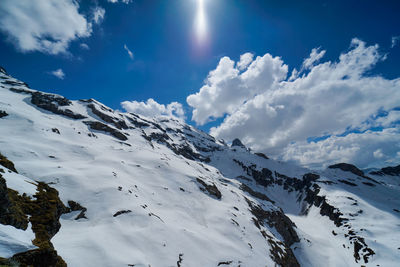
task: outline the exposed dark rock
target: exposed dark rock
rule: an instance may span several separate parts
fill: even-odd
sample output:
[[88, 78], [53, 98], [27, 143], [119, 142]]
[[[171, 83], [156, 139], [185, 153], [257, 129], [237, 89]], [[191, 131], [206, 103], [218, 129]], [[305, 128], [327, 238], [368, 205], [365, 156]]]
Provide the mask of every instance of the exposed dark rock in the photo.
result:
[[133, 115], [134, 118], [130, 117], [130, 116], [126, 116], [126, 117], [129, 121], [130, 122], [136, 127], [139, 128], [145, 127], [149, 127], [151, 125], [147, 123], [142, 121], [139, 121], [139, 118], [134, 114], [130, 113], [130, 115]]
[[246, 166], [246, 165], [238, 160], [234, 159], [232, 160], [240, 166], [241, 166], [244, 171], [250, 176], [259, 184], [266, 187], [274, 183], [274, 179], [270, 170], [264, 167], [261, 171], [257, 170], [255, 165]]
[[203, 186], [199, 188], [203, 191], [206, 191], [211, 195], [215, 196], [217, 199], [221, 199], [222, 195], [218, 188], [217, 188], [215, 184], [210, 185], [206, 183], [201, 179], [200, 178], [196, 178], [196, 181], [202, 185]]
[[332, 165], [327, 168], [335, 169], [337, 168], [347, 172], [350, 172], [356, 175], [364, 178], [377, 184], [379, 184], [379, 182], [369, 177], [364, 175], [364, 172], [359, 169], [355, 166], [351, 164], [344, 163], [340, 163], [338, 164]]
[[353, 173], [354, 174], [362, 177], [364, 176], [364, 172], [359, 169], [355, 166], [351, 164], [345, 163], [339, 163], [337, 164], [331, 165], [327, 168], [334, 169], [340, 169], [344, 171]]
[[[125, 122], [124, 120], [114, 117], [110, 116], [99, 110], [98, 110], [94, 104], [89, 104], [88, 106], [94, 114], [101, 118], [104, 121], [112, 124], [117, 128], [121, 130], [122, 129], [128, 129], [128, 127]], [[102, 106], [100, 106], [100, 108], [105, 109], [110, 112], [114, 112], [113, 111]]]
[[361, 182], [364, 184], [368, 186], [375, 187], [373, 186], [377, 186], [376, 185], [369, 182]]
[[260, 206], [250, 201], [249, 199], [245, 198], [250, 208], [250, 210], [257, 220], [258, 224], [263, 225], [266, 223], [271, 227], [274, 227], [284, 240], [285, 244], [289, 247], [294, 243], [300, 241], [298, 235], [294, 229], [295, 225], [281, 210], [265, 210]]
[[51, 94], [47, 94], [39, 92], [34, 92], [30, 94], [32, 94], [31, 103], [39, 107], [40, 108], [44, 109], [56, 114], [63, 115], [70, 118], [75, 119], [82, 119], [87, 118], [81, 114], [77, 114], [72, 111], [68, 109], [60, 109], [59, 106], [67, 106], [71, 105], [71, 101], [61, 96]]
[[6, 181], [0, 173], [0, 224], [15, 226], [14, 227], [19, 229], [26, 230], [28, 225], [28, 218], [24, 212], [21, 208], [17, 201], [15, 201], [15, 198], [18, 197], [18, 193], [15, 191], [7, 188]]
[[32, 230], [35, 234], [35, 238], [32, 242], [38, 249], [31, 250], [16, 254], [8, 259], [1, 259], [0, 264], [23, 266], [66, 266], [65, 262], [57, 254], [50, 240], [58, 231], [61, 226], [59, 219], [62, 214], [68, 211], [59, 198], [57, 190], [42, 182], [37, 182], [37, 191], [33, 199], [24, 195], [19, 195], [17, 191], [7, 188], [4, 178], [0, 177], [0, 214], [1, 223], [14, 226], [19, 229], [26, 229], [29, 221], [32, 226]]
[[304, 200], [310, 204], [320, 208], [320, 214], [324, 216], [328, 216], [335, 224], [338, 227], [342, 226], [344, 222], [348, 221], [348, 219], [341, 216], [343, 216], [343, 215], [338, 209], [331, 205], [327, 203], [325, 196], [319, 196], [318, 194], [320, 190], [320, 188], [317, 184], [313, 184], [313, 188], [307, 188], [306, 191], [306, 196]]
[[[66, 267], [67, 265], [62, 258], [58, 255], [56, 250], [49, 248], [39, 248], [16, 254], [10, 258], [9, 263], [17, 262], [19, 266], [32, 266], [36, 267], [42, 266], [57, 267]], [[10, 265], [13, 266], [15, 265]]]
[[149, 137], [151, 141], [152, 140], [160, 143], [166, 144], [168, 140], [172, 140], [171, 139], [168, 135], [169, 134], [163, 133], [158, 133], [155, 132], [151, 133]]
[[219, 262], [217, 266], [225, 265], [229, 265], [232, 264], [233, 261], [222, 261], [224, 262]]
[[109, 127], [109, 126], [97, 121], [83, 121], [84, 124], [88, 125], [91, 129], [99, 131], [101, 131], [109, 133], [116, 138], [122, 141], [125, 141], [129, 139], [124, 135], [124, 134], [113, 128]]
[[338, 181], [347, 185], [355, 187], [353, 186], [357, 186], [357, 184], [350, 182], [346, 180], [343, 180], [339, 179]]
[[361, 260], [361, 256], [363, 258], [364, 262], [364, 263], [368, 263], [370, 257], [376, 253], [370, 248], [369, 248], [365, 242], [364, 238], [353, 235], [349, 238], [352, 240], [353, 240], [354, 246], [354, 257], [357, 263]]
[[8, 113], [4, 111], [0, 110], [0, 118], [2, 118], [8, 116]]
[[264, 153], [258, 152], [257, 153], [253, 153], [256, 155], [265, 159], [269, 159]]
[[192, 150], [192, 148], [187, 144], [186, 143], [182, 145], [177, 146], [175, 145], [170, 145], [168, 142], [167, 145], [175, 154], [180, 155], [188, 159], [193, 160], [199, 160], [203, 162], [209, 163], [210, 162], [210, 158], [206, 158]]
[[[24, 195], [18, 195], [18, 192], [8, 188], [8, 197], [11, 205], [9, 210], [15, 218], [23, 220], [29, 215], [29, 221], [32, 225], [32, 229], [35, 234], [35, 239], [31, 242], [40, 248], [53, 248], [50, 240], [58, 231], [61, 226], [59, 219], [62, 214], [68, 210], [66, 208], [58, 197], [58, 191], [42, 182], [38, 182], [37, 186], [37, 190], [33, 200]], [[24, 223], [21, 228], [20, 225], [10, 224], [21, 229], [26, 229], [28, 222]]]
[[233, 140], [232, 143], [232, 147], [236, 146], [245, 148], [245, 147], [241, 141], [237, 138]]
[[62, 115], [74, 119], [82, 119], [87, 118], [80, 114], [75, 113], [69, 109], [60, 109], [59, 106], [69, 106], [71, 103], [71, 101], [61, 96], [34, 91], [27, 90], [14, 88], [10, 88], [11, 91], [18, 93], [25, 93], [31, 95], [31, 103], [38, 107], [51, 112], [55, 114]]
[[115, 217], [116, 217], [120, 215], [132, 212], [131, 210], [122, 210], [117, 212], [112, 216]]
[[253, 190], [248, 186], [242, 183], [240, 186], [240, 189], [250, 194], [250, 195], [259, 199], [273, 203], [276, 203], [265, 195], [259, 192], [257, 192]]
[[4, 69], [1, 65], [0, 67], [0, 73], [2, 73], [6, 75], [8, 75], [8, 74], [5, 69], [5, 67]]
[[8, 85], [17, 86], [23, 86], [29, 88], [29, 85], [27, 83], [18, 81], [14, 81], [6, 80], [7, 81], [3, 81], [1, 82]]
[[178, 257], [177, 266], [177, 267], [181, 267], [182, 265], [183, 259], [183, 255], [181, 252]]
[[400, 176], [400, 165], [392, 167], [387, 167], [380, 169], [382, 170], [372, 172], [369, 174], [376, 175], [387, 175], [396, 176]]
[[1, 165], [16, 173], [18, 173], [13, 163], [0, 153], [0, 165]]
[[[251, 212], [254, 216], [253, 221], [257, 228], [259, 228], [262, 235], [269, 243], [271, 247], [270, 251], [273, 258], [275, 262], [281, 266], [299, 267], [300, 266], [292, 251], [289, 247], [294, 243], [300, 241], [299, 237], [294, 229], [295, 225], [283, 212], [279, 210], [272, 211], [267, 211], [263, 209], [258, 205], [249, 200], [250, 199], [245, 198], [245, 199], [249, 206]], [[269, 227], [274, 227], [284, 240], [284, 243], [279, 244], [260, 227], [267, 223]], [[284, 246], [284, 250], [280, 247]]]
[[60, 131], [56, 128], [52, 128], [52, 132], [59, 134], [60, 134]]
[[283, 250], [282, 247], [283, 243], [275, 241], [275, 240], [264, 231], [261, 231], [262, 234], [266, 240], [267, 240], [271, 247], [270, 251], [272, 258], [278, 265], [278, 266], [287, 267], [300, 267], [300, 265], [297, 260], [291, 249], [285, 246]]
[[68, 202], [69, 207], [71, 211], [81, 211], [77, 216], [75, 219], [76, 220], [83, 219], [81, 218], [87, 219], [85, 212], [87, 211], [87, 208], [82, 206], [78, 203], [74, 201], [70, 200]]
[[153, 216], [157, 218], [162, 222], [165, 223], [160, 216], [157, 215], [151, 212], [152, 213], [148, 213], [149, 216]]
[[197, 143], [193, 142], [193, 144], [198, 151], [204, 152], [208, 152], [221, 151], [222, 149], [218, 146], [211, 146], [207, 145], [205, 146], [202, 144]]
[[24, 89], [16, 88], [10, 88], [9, 90], [16, 93], [27, 94], [32, 94], [32, 91]]
[[27, 207], [27, 213], [31, 215], [30, 220], [32, 225], [32, 229], [35, 233], [36, 237], [32, 243], [39, 247], [52, 247], [50, 240], [59, 230], [61, 226], [59, 219], [62, 214], [68, 211], [68, 209], [64, 205], [59, 198], [57, 190], [51, 187], [47, 184], [42, 182], [38, 182], [37, 189], [37, 193], [33, 196], [37, 199]]

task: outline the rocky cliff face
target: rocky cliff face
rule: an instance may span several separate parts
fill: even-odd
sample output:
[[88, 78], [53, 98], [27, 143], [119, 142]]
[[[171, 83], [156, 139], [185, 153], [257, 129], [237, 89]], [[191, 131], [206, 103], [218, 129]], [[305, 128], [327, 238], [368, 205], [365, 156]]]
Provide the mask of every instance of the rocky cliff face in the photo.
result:
[[0, 68], [0, 153], [0, 173], [0, 224], [5, 246], [0, 245], [0, 255], [3, 265], [18, 261], [21, 265], [48, 266], [192, 266], [361, 266], [390, 266], [399, 261], [400, 187], [397, 169], [383, 169], [377, 173], [365, 174], [355, 166], [343, 163], [333, 165], [325, 170], [314, 171], [269, 159], [264, 153], [253, 153], [238, 140], [233, 140], [231, 146], [174, 118], [166, 117], [149, 118], [134, 114], [117, 112], [93, 99], [73, 101], [57, 95], [35, 91]]

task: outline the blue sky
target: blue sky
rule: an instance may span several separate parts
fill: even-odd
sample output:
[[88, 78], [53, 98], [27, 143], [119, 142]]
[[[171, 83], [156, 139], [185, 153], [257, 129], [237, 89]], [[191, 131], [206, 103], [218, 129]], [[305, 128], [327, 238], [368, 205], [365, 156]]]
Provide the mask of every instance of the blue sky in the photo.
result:
[[[317, 48], [324, 52], [323, 61], [338, 62], [340, 54], [351, 50], [351, 42], [355, 37], [364, 42], [366, 47], [377, 44], [381, 59], [363, 70], [363, 77], [376, 76], [392, 81], [400, 76], [400, 46], [396, 45], [400, 30], [398, 15], [400, 11], [400, 3], [396, 1], [274, 1], [248, 0], [204, 0], [205, 30], [205, 42], [197, 39], [195, 26], [200, 0], [158, 0], [108, 1], [81, 1], [63, 0], [77, 19], [83, 17], [86, 21], [86, 32], [72, 21], [59, 21], [60, 28], [71, 28], [75, 35], [64, 35], [62, 51], [49, 51], [39, 45], [24, 49], [22, 42], [27, 42], [22, 30], [14, 29], [6, 18], [16, 6], [26, 11], [23, 0], [16, 4], [9, 0], [5, 0], [0, 9], [1, 20], [0, 65], [4, 66], [10, 74], [29, 83], [32, 88], [63, 95], [71, 99], [94, 98], [115, 109], [122, 109], [120, 103], [124, 101], [147, 101], [150, 97], [161, 104], [167, 104], [175, 101], [182, 104], [188, 122], [208, 131], [213, 127], [220, 127], [227, 116], [233, 115], [236, 110], [222, 110], [223, 115], [213, 116], [210, 112], [205, 115], [205, 123], [191, 119], [195, 105], [188, 105], [186, 97], [197, 93], [203, 86], [208, 74], [219, 66], [224, 55], [236, 63], [242, 54], [248, 52], [261, 57], [268, 53], [274, 57], [278, 56], [288, 68], [286, 81], [294, 68], [300, 70], [304, 59], [308, 58], [312, 49]], [[331, 136], [355, 132], [356, 127], [361, 132], [371, 129], [377, 125], [366, 126], [360, 123], [333, 130], [328, 127], [307, 133], [307, 142], [325, 140]], [[225, 139], [235, 135], [240, 136], [250, 145], [254, 145], [256, 137], [245, 135], [242, 130], [223, 134], [222, 127], [217, 134]], [[49, 26], [49, 33], [44, 32], [42, 38], [54, 41], [59, 37], [60, 33]], [[33, 22], [49, 23], [41, 20], [41, 14], [31, 7], [29, 14]], [[60, 69], [64, 75], [63, 80], [50, 73]], [[241, 100], [242, 104], [252, 99], [259, 91]], [[260, 150], [273, 151], [270, 145], [258, 146]], [[44, 1], [34, 0], [39, 10]], [[395, 108], [385, 102], [380, 106], [391, 109]], [[94, 18], [95, 10], [101, 10], [99, 17]], [[377, 110], [371, 110], [369, 116], [377, 115]], [[296, 160], [295, 157], [280, 156], [288, 160]], [[276, 148], [287, 147], [289, 142]], [[312, 71], [304, 69], [304, 75]], [[397, 157], [394, 150], [391, 157]]]

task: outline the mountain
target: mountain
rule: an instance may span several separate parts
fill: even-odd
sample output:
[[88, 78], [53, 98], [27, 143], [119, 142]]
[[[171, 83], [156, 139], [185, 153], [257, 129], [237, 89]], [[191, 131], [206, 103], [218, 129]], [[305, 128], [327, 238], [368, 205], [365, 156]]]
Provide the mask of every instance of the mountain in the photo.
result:
[[113, 110], [93, 99], [72, 101], [61, 96], [33, 90], [25, 83], [14, 78], [1, 67], [0, 75], [0, 226], [0, 265], [9, 266], [203, 266], [397, 266], [400, 261], [400, 181], [399, 166], [365, 173], [355, 166], [344, 163], [335, 164], [324, 170], [311, 170], [271, 159], [261, 153], [253, 153], [238, 140], [229, 145], [177, 119], [163, 116], [152, 118]]

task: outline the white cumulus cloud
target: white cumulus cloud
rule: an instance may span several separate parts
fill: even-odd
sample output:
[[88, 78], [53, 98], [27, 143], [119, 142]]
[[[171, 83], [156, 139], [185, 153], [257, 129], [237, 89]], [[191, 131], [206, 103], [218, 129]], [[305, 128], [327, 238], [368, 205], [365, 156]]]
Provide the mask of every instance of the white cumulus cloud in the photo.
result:
[[194, 108], [192, 119], [197, 123], [201, 125], [215, 118], [221, 117], [225, 114], [232, 114], [246, 101], [261, 93], [274, 87], [287, 76], [288, 68], [279, 57], [273, 57], [269, 54], [266, 54], [253, 60], [251, 54], [245, 54], [236, 66], [234, 61], [228, 57], [224, 57], [220, 60], [216, 69], [210, 72], [207, 78], [206, 83], [198, 92], [187, 97], [187, 103]]
[[[386, 156], [395, 156], [400, 149], [394, 145], [391, 153], [384, 151], [398, 139], [394, 133], [399, 131], [398, 121], [399, 114], [395, 107], [400, 106], [400, 79], [387, 79], [381, 76], [366, 74], [378, 62], [386, 58], [380, 54], [378, 45], [367, 46], [364, 42], [358, 39], [353, 39], [348, 51], [342, 53], [336, 62], [327, 61], [318, 63], [326, 52], [318, 49], [313, 50], [302, 66], [307, 67], [309, 71], [300, 76], [295, 74], [287, 78], [288, 66], [279, 58], [267, 54], [252, 61], [244, 71], [240, 70], [230, 58], [226, 57], [221, 59], [216, 69], [211, 71], [203, 87], [197, 93], [187, 97], [187, 102], [193, 109], [193, 120], [200, 124], [215, 118], [224, 118], [222, 123], [210, 129], [210, 133], [216, 137], [231, 140], [237, 137], [255, 150], [263, 151], [275, 158], [289, 160], [295, 160], [305, 165], [320, 165], [339, 160], [366, 164], [367, 160], [361, 160], [360, 154], [364, 153], [369, 155], [369, 161], [377, 158], [372, 154], [379, 148], [385, 156], [379, 160], [386, 160]], [[345, 140], [368, 138], [372, 149], [365, 147], [365, 143], [358, 142], [358, 147]], [[321, 136], [331, 136], [319, 142], [306, 142], [311, 137]], [[365, 131], [372, 127], [383, 127], [385, 131], [373, 132]], [[352, 129], [359, 129], [358, 133], [342, 135]], [[378, 116], [382, 111], [386, 111], [386, 116]], [[375, 142], [372, 136], [380, 140]], [[324, 150], [315, 152], [316, 148]]]
[[39, 51], [44, 53], [53, 54], [67, 53], [68, 47], [71, 41], [80, 38], [89, 37], [92, 32], [92, 25], [79, 11], [79, 5], [77, 1], [71, 0], [2, 0], [0, 6], [0, 29], [7, 37], [20, 51], [24, 52]]
[[65, 74], [62, 69], [56, 69], [58, 70], [51, 71], [48, 73], [60, 79], [64, 79], [65, 78]]
[[150, 97], [146, 102], [130, 101], [125, 101], [120, 104], [126, 111], [149, 117], [159, 116], [162, 115], [171, 116], [180, 119], [184, 120], [184, 111], [181, 103], [176, 102], [172, 102], [168, 105], [160, 104]]
[[289, 161], [294, 161], [306, 166], [313, 168], [326, 167], [332, 163], [345, 162], [349, 162], [360, 167], [379, 167], [399, 164], [400, 160], [400, 129], [389, 128], [382, 131], [369, 131], [362, 133], [352, 133], [345, 136], [333, 136], [318, 142], [299, 142], [290, 144], [285, 148], [282, 159]]
[[243, 70], [247, 68], [249, 64], [253, 61], [254, 55], [255, 54], [250, 53], [246, 53], [240, 56], [240, 60], [241, 61], [237, 62], [237, 67], [239, 70]]

